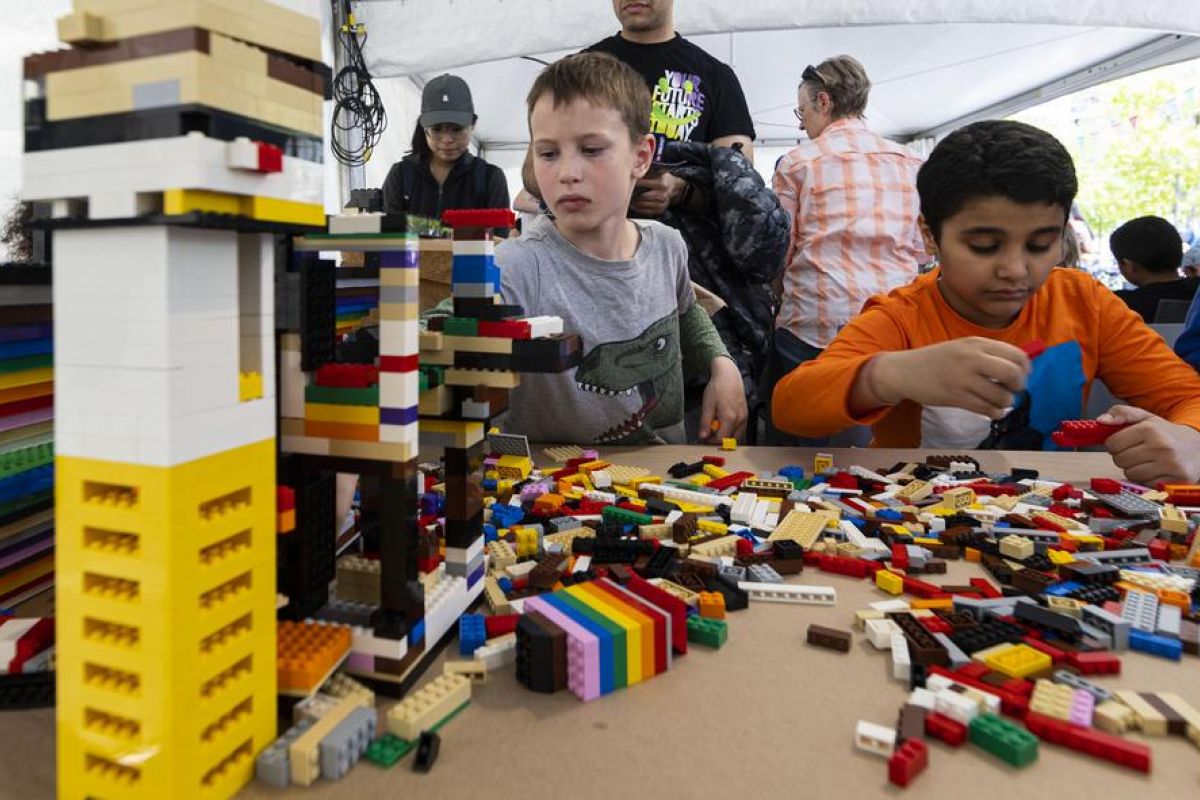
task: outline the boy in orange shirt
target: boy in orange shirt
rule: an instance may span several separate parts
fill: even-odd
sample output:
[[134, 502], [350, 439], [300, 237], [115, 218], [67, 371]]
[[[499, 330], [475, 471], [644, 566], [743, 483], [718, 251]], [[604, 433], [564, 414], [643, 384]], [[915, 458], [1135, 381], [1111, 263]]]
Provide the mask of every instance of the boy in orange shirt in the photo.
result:
[[[1062, 251], [1061, 240], [1077, 184], [1071, 157], [1055, 138], [1034, 127], [1011, 121], [984, 121], [963, 127], [938, 144], [917, 175], [926, 250], [936, 254], [941, 266], [909, 285], [871, 299], [821, 356], [786, 375], [773, 391], [772, 412], [776, 427], [800, 436], [824, 436], [854, 425], [872, 425], [875, 447], [973, 448], [996, 440], [995, 422], [1020, 418], [1030, 447], [1050, 446], [1049, 434], [1064, 420], [1080, 417], [1093, 379], [1099, 378], [1132, 406], [1115, 405], [1098, 421], [1129, 424], [1106, 441], [1106, 448], [1131, 480], [1150, 485], [1157, 481], [1192, 482], [1200, 478], [1200, 376], [1179, 358], [1114, 294], [1081, 270], [1055, 269]], [[1046, 353], [1031, 361], [1020, 346], [1039, 340], [1047, 345]]]

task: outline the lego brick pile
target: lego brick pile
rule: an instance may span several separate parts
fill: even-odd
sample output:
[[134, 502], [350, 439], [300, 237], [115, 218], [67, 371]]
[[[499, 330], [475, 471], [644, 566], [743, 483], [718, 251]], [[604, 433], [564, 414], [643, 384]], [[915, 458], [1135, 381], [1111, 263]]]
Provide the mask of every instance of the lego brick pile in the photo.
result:
[[53, 329], [49, 267], [0, 266], [0, 608], [13, 607], [52, 586], [54, 534]]

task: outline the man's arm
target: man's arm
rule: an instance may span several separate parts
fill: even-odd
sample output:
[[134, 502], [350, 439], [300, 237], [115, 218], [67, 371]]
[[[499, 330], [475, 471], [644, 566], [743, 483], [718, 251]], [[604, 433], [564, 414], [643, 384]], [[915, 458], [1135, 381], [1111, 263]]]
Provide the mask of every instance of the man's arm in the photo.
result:
[[711, 145], [721, 147], [732, 147], [739, 142], [741, 145], [741, 153], [753, 164], [754, 159], [753, 152], [753, 140], [748, 136], [739, 134], [716, 137], [712, 140]]

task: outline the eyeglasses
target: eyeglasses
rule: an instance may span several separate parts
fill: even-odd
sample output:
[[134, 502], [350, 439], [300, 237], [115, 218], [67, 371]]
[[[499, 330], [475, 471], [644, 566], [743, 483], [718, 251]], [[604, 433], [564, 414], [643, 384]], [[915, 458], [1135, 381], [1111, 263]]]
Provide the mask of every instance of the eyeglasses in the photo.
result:
[[811, 65], [807, 65], [802, 74], [802, 81], [809, 81], [824, 84], [824, 79], [818, 71]]

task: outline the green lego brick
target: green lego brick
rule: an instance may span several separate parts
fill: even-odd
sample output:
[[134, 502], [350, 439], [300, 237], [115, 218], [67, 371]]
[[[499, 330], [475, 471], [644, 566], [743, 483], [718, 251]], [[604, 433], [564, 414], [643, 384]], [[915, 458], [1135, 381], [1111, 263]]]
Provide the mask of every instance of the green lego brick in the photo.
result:
[[690, 616], [687, 621], [688, 641], [710, 647], [718, 649], [727, 641], [728, 631], [726, 622], [722, 620], [710, 619], [697, 616]]
[[43, 442], [0, 454], [0, 479], [4, 479], [32, 469], [53, 463], [54, 457], [54, 447], [52, 442]]
[[308, 403], [361, 406], [379, 406], [379, 387], [356, 388], [330, 387], [311, 385], [305, 388], [305, 402]]
[[469, 318], [464, 318], [450, 317], [445, 320], [443, 327], [443, 332], [446, 335], [459, 336], [478, 336], [478, 320]]
[[628, 523], [639, 525], [649, 525], [653, 523], [653, 516], [651, 515], [637, 512], [615, 506], [607, 506], [602, 509], [602, 519], [606, 522]]
[[371, 743], [366, 750], [365, 758], [378, 766], [385, 768], [390, 768], [415, 748], [416, 743], [402, 739], [388, 732], [381, 738]]
[[982, 714], [974, 719], [969, 726], [970, 742], [1015, 767], [1025, 766], [1036, 760], [1038, 755], [1038, 739], [1031, 733], [993, 714]]
[[10, 359], [0, 360], [0, 374], [10, 373], [15, 372], [38, 368], [49, 367], [53, 366], [53, 354], [40, 354]]

